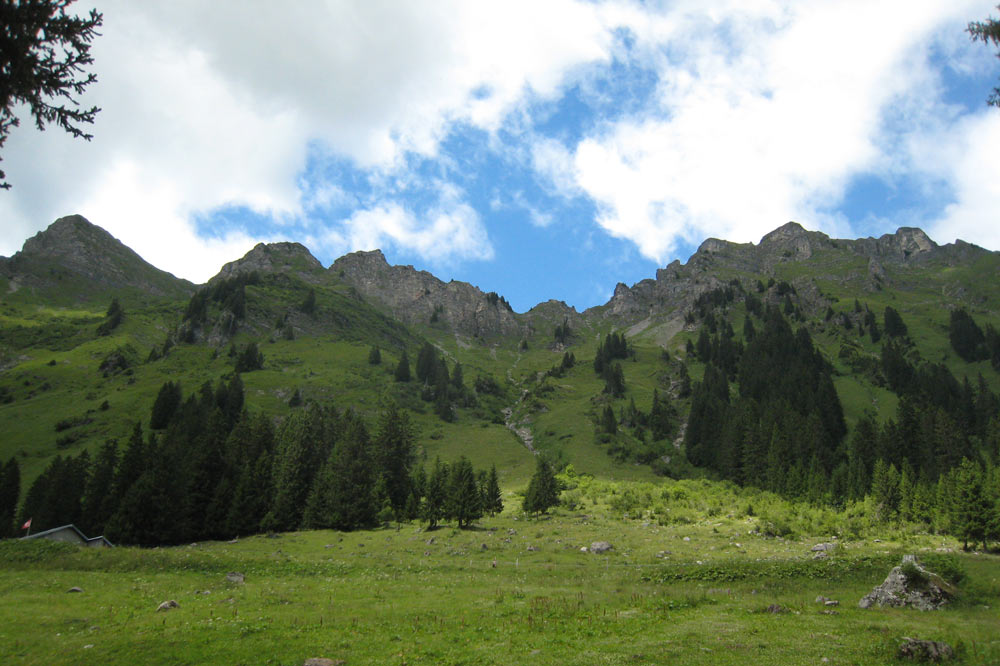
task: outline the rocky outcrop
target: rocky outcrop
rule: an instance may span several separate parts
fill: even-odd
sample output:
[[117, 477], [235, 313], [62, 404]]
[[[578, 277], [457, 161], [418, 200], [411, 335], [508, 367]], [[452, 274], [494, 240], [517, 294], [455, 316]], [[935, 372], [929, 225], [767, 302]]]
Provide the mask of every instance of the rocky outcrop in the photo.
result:
[[330, 272], [350, 284], [365, 298], [389, 310], [393, 316], [408, 324], [439, 325], [469, 336], [486, 339], [498, 336], [519, 336], [527, 333], [528, 327], [496, 293], [485, 293], [475, 286], [459, 281], [445, 283], [426, 271], [419, 271], [410, 266], [390, 266], [380, 250], [355, 252], [337, 259], [330, 268]]
[[277, 273], [290, 273], [306, 282], [316, 283], [324, 276], [322, 264], [312, 255], [306, 247], [298, 243], [288, 242], [277, 242], [268, 244], [260, 243], [240, 259], [224, 265], [220, 271], [210, 282], [253, 272], [262, 274]]
[[905, 555], [902, 564], [892, 569], [882, 584], [876, 587], [867, 595], [860, 600], [859, 607], [865, 609], [875, 606], [908, 607], [920, 610], [936, 610], [948, 602], [951, 596], [946, 583], [939, 577], [919, 565], [913, 555]]

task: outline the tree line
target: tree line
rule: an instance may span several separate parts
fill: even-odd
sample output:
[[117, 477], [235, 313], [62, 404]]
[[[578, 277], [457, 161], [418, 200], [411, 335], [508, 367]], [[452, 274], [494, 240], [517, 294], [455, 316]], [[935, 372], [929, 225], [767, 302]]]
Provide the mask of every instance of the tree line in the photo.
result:
[[[123, 449], [114, 441], [105, 442], [93, 457], [86, 451], [74, 457], [57, 456], [27, 491], [17, 520], [32, 519], [33, 532], [73, 522], [87, 534], [104, 534], [115, 543], [147, 545], [169, 544], [305, 528], [360, 529], [395, 521], [422, 519], [432, 526], [453, 519], [462, 528], [479, 517], [503, 510], [496, 469], [476, 471], [465, 458], [449, 464], [437, 460], [429, 473], [416, 464], [415, 432], [408, 414], [391, 403], [383, 409], [373, 429], [354, 411], [316, 404], [295, 411], [281, 422], [245, 409], [239, 374], [213, 385], [207, 383], [184, 399], [179, 384], [168, 382], [161, 389], [151, 411], [151, 428], [136, 424]], [[0, 469], [0, 521], [7, 536], [16, 532], [12, 521], [20, 489], [18, 465], [13, 459]]]

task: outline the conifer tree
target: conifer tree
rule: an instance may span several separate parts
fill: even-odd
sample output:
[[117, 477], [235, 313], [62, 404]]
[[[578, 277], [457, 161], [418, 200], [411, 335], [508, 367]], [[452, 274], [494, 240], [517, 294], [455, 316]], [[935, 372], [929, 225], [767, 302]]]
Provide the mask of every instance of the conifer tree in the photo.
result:
[[484, 496], [484, 509], [492, 516], [502, 512], [503, 510], [503, 503], [501, 490], [499, 486], [498, 478], [495, 463], [491, 468], [486, 484]]
[[618, 424], [612, 407], [609, 403], [605, 408], [602, 414], [601, 425], [601, 429], [606, 433], [612, 435], [616, 434], [618, 430]]
[[403, 515], [408, 496], [410, 495], [411, 471], [415, 456], [416, 433], [408, 412], [401, 410], [394, 402], [389, 402], [380, 417], [378, 428], [374, 441], [374, 462], [384, 486], [385, 492], [396, 515]]
[[150, 422], [150, 428], [154, 430], [164, 429], [167, 425], [180, 405], [182, 397], [180, 383], [169, 381], [162, 385], [152, 407]]
[[872, 472], [871, 495], [876, 507], [878, 520], [887, 521], [893, 519], [897, 514], [900, 499], [899, 474], [895, 466], [887, 463], [880, 457], [876, 462]]
[[394, 373], [395, 382], [409, 382], [411, 379], [410, 365], [406, 350], [404, 349], [401, 354], [400, 358]]
[[304, 517], [305, 526], [313, 528], [331, 528], [347, 530], [369, 527], [375, 524], [378, 512], [374, 494], [376, 481], [372, 461], [367, 429], [359, 417], [349, 413], [345, 415], [346, 424], [343, 435], [315, 480], [307, 502]]
[[885, 307], [883, 321], [885, 334], [891, 338], [904, 337], [907, 335], [908, 331], [906, 326], [898, 312], [890, 306]]
[[447, 514], [456, 520], [460, 529], [469, 525], [483, 514], [480, 494], [477, 486], [475, 473], [471, 464], [463, 455], [451, 468], [447, 500], [448, 506]]
[[419, 351], [415, 369], [416, 376], [418, 381], [428, 384], [433, 384], [438, 368], [438, 358], [436, 350], [430, 342], [425, 342]]
[[368, 363], [372, 365], [379, 365], [381, 362], [381, 355], [379, 347], [377, 345], [373, 345], [369, 353], [368, 359]]
[[111, 507], [106, 504], [106, 497], [111, 494], [114, 482], [115, 471], [119, 461], [117, 442], [113, 440], [107, 440], [100, 449], [93, 464], [82, 500], [82, 515], [80, 527], [89, 537], [104, 532], [104, 526], [111, 516]]
[[549, 508], [556, 506], [559, 502], [559, 488], [550, 464], [543, 456], [539, 455], [536, 459], [536, 469], [529, 483], [522, 506], [523, 510], [528, 513], [546, 513]]
[[315, 469], [314, 441], [309, 426], [307, 414], [299, 412], [287, 418], [276, 435], [275, 454], [273, 473], [274, 496], [272, 504], [262, 523], [262, 529], [266, 531], [292, 531], [301, 525], [305, 503], [312, 485]]
[[0, 539], [7, 538], [16, 534], [14, 521], [16, 509], [20, 494], [20, 470], [16, 458], [12, 457], [0, 469]]
[[978, 464], [965, 458], [953, 472], [953, 482], [948, 510], [950, 515], [950, 530], [963, 544], [963, 549], [968, 550], [970, 544], [982, 543], [985, 549], [986, 536], [990, 528], [995, 509], [984, 487], [982, 470]]
[[427, 481], [424, 499], [421, 514], [421, 518], [428, 523], [428, 529], [434, 529], [446, 514], [446, 508], [449, 472], [448, 467], [437, 457], [432, 471]]

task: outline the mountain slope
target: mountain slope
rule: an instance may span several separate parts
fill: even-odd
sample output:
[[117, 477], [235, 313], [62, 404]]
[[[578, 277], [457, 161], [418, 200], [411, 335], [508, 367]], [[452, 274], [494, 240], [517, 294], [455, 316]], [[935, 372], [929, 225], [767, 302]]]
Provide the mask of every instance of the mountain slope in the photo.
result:
[[0, 285], [8, 297], [38, 299], [60, 304], [81, 303], [110, 300], [109, 293], [123, 302], [141, 302], [153, 299], [167, 300], [187, 296], [193, 291], [193, 285], [147, 263], [137, 254], [101, 228], [94, 225], [81, 216], [74, 215], [57, 219], [45, 230], [28, 239], [21, 250], [9, 258], [0, 257], [0, 276], [6, 284]]
[[[357, 252], [340, 258], [327, 270], [299, 243], [260, 244], [200, 288], [155, 269], [96, 226], [78, 217], [60, 219], [12, 258], [0, 260], [5, 295], [0, 317], [0, 460], [17, 454], [28, 481], [54, 456], [93, 450], [108, 437], [125, 441], [134, 420], [147, 421], [153, 399], [164, 381], [180, 381], [185, 396], [234, 373], [235, 356], [251, 342], [264, 354], [263, 369], [242, 374], [249, 406], [279, 419], [290, 414], [293, 395], [355, 410], [372, 420], [387, 399], [404, 406], [416, 419], [422, 456], [469, 456], [478, 468], [497, 462], [509, 482], [523, 482], [532, 469], [529, 447], [598, 477], [652, 478], [651, 460], [661, 473], [692, 474], [681, 446], [691, 404], [690, 387], [701, 382], [709, 365], [692, 350], [703, 328], [731, 329], [735, 340], [744, 339], [748, 324], [761, 329], [763, 308], [779, 308], [794, 328], [806, 328], [817, 352], [829, 364], [849, 432], [869, 409], [883, 421], [894, 416], [899, 399], [881, 367], [887, 338], [875, 339], [872, 320], [881, 331], [887, 307], [899, 313], [908, 327], [905, 357], [916, 366], [925, 361], [940, 363], [960, 381], [981, 375], [995, 392], [1000, 382], [988, 359], [968, 362], [955, 353], [949, 337], [950, 311], [964, 308], [981, 327], [1000, 327], [1000, 254], [960, 242], [940, 247], [918, 229], [901, 229], [878, 239], [838, 240], [789, 222], [752, 245], [707, 239], [685, 265], [675, 261], [631, 287], [619, 283], [608, 303], [581, 313], [559, 301], [543, 302], [526, 313], [513, 313], [500, 296], [456, 280], [449, 283], [409, 266], [389, 266], [381, 252]], [[394, 370], [405, 350], [412, 366], [428, 340], [451, 373], [459, 362], [473, 400], [455, 403], [453, 422], [439, 419], [428, 387], [394, 381]], [[625, 390], [619, 395], [607, 392], [607, 378], [593, 369], [610, 332], [623, 333], [629, 350], [607, 365], [620, 364]], [[98, 334], [109, 302], [116, 296], [125, 304], [124, 321], [109, 334]], [[654, 395], [670, 404], [670, 427], [649, 427]], [[601, 430], [608, 408], [619, 426], [614, 435]], [[381, 350], [381, 364], [368, 363], [373, 348]]]

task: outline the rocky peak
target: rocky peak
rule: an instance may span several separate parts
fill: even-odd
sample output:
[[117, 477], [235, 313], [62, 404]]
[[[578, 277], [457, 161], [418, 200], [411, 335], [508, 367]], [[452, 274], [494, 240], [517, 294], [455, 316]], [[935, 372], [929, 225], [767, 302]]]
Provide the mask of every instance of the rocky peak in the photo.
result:
[[891, 243], [907, 257], [917, 254], [931, 252], [937, 247], [937, 244], [928, 237], [924, 231], [918, 228], [910, 227], [900, 227], [891, 237]]
[[44, 291], [51, 290], [57, 297], [89, 300], [95, 292], [110, 290], [130, 293], [135, 296], [172, 296], [189, 293], [193, 285], [147, 263], [136, 253], [106, 231], [78, 214], [57, 219], [48, 228], [25, 241], [22, 250], [0, 264], [0, 271], [15, 284]]
[[315, 273], [323, 269], [322, 264], [301, 244], [294, 242], [277, 242], [268, 244], [260, 243], [240, 259], [224, 265], [220, 271], [210, 282], [256, 271], [260, 274], [290, 272], [308, 281], [315, 281]]
[[790, 221], [783, 225], [763, 236], [760, 242], [761, 246], [772, 244], [781, 244], [799, 238], [808, 236], [809, 232], [796, 222]]

